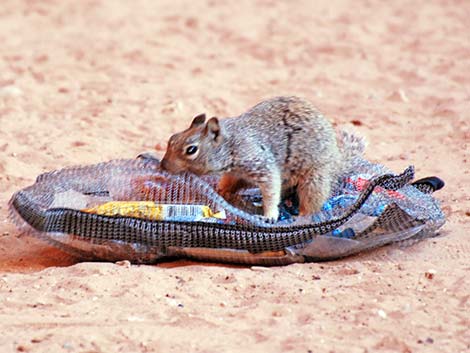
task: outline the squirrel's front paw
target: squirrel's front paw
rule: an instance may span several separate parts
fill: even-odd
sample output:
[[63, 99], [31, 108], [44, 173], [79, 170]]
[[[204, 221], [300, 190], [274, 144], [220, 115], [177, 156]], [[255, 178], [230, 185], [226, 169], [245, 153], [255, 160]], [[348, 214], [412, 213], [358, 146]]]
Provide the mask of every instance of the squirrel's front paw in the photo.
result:
[[265, 217], [263, 217], [264, 222], [270, 224], [276, 224], [278, 220], [277, 218]]
[[277, 223], [279, 216], [279, 211], [277, 208], [274, 210], [270, 210], [269, 212], [265, 212], [264, 217], [263, 217], [266, 222], [272, 224]]

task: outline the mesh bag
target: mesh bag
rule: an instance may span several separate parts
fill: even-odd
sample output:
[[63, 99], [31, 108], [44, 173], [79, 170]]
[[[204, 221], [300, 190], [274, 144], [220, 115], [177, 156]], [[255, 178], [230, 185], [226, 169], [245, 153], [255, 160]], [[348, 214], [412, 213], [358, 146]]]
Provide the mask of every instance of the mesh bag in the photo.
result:
[[126, 259], [136, 263], [149, 263], [181, 257], [210, 261], [266, 265], [280, 265], [298, 262], [331, 260], [395, 242], [407, 244], [435, 235], [445, 220], [437, 200], [432, 197], [431, 192], [442, 187], [438, 178], [430, 178], [411, 183], [415, 170], [410, 166], [402, 174], [393, 175], [383, 166], [371, 163], [359, 157], [353, 160], [349, 169], [339, 177], [331, 197], [317, 214], [302, 217], [297, 216], [298, 204], [295, 193], [286, 196], [282, 203], [280, 220], [275, 223], [266, 221], [260, 214], [262, 210], [262, 200], [258, 189], [242, 189], [227, 201], [215, 192], [218, 177], [198, 177], [191, 174], [171, 175], [160, 169], [159, 160], [144, 156], [133, 160], [117, 160], [90, 166], [69, 168], [40, 175], [34, 184], [15, 193], [10, 200], [10, 216], [21, 231], [44, 240], [82, 259], [114, 261]]

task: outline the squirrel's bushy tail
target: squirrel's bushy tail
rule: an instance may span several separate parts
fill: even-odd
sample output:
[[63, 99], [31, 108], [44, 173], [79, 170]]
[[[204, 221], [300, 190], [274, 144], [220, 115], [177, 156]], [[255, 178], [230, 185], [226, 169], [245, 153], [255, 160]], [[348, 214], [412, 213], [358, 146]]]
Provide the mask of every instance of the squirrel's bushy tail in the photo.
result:
[[338, 134], [338, 147], [342, 156], [344, 169], [348, 169], [354, 162], [355, 158], [362, 158], [364, 154], [365, 150], [367, 144], [365, 138], [354, 133], [350, 131], [344, 130], [340, 130]]

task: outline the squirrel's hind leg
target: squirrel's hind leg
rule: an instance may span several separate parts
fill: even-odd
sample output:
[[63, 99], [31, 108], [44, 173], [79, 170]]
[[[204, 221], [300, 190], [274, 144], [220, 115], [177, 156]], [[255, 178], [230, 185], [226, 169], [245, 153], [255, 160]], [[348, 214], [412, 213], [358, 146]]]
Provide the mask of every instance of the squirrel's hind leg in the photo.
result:
[[263, 207], [264, 217], [277, 221], [279, 216], [279, 206], [281, 199], [281, 192], [282, 182], [281, 175], [277, 168], [274, 168], [271, 172], [268, 178], [262, 182], [258, 184], [262, 195], [263, 201]]
[[331, 191], [331, 178], [314, 172], [310, 172], [299, 180], [297, 190], [299, 201], [299, 215], [302, 216], [313, 214], [321, 210], [323, 203], [329, 198]]

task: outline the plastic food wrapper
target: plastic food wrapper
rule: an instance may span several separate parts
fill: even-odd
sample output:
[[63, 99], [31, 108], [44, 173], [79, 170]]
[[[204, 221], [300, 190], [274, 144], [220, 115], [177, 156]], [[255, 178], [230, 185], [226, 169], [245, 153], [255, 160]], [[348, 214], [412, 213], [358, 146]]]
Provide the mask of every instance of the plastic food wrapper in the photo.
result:
[[40, 175], [34, 184], [15, 193], [10, 200], [10, 217], [22, 232], [39, 238], [85, 260], [117, 261], [126, 259], [136, 263], [151, 263], [176, 258], [192, 258], [197, 260], [264, 265], [282, 265], [299, 262], [332, 260], [393, 243], [410, 244], [425, 238], [435, 236], [445, 220], [438, 202], [431, 193], [441, 188], [444, 182], [434, 176], [413, 182], [414, 170], [412, 166], [396, 176], [383, 166], [357, 157], [338, 179], [331, 197], [325, 202], [321, 211], [309, 216], [298, 217], [298, 201], [295, 190], [284, 198], [280, 207], [280, 218], [276, 223], [262, 218], [262, 199], [258, 188], [242, 189], [225, 201], [215, 190], [219, 178], [215, 176], [199, 177], [191, 174], [171, 175], [160, 168], [158, 159], [144, 156], [133, 160], [117, 160], [89, 166], [69, 168]]
[[108, 216], [121, 216], [132, 217], [151, 220], [168, 221], [197, 221], [219, 219], [225, 219], [224, 212], [214, 213], [208, 206], [204, 205], [158, 204], [152, 201], [111, 201], [100, 205], [82, 210], [84, 212]]

